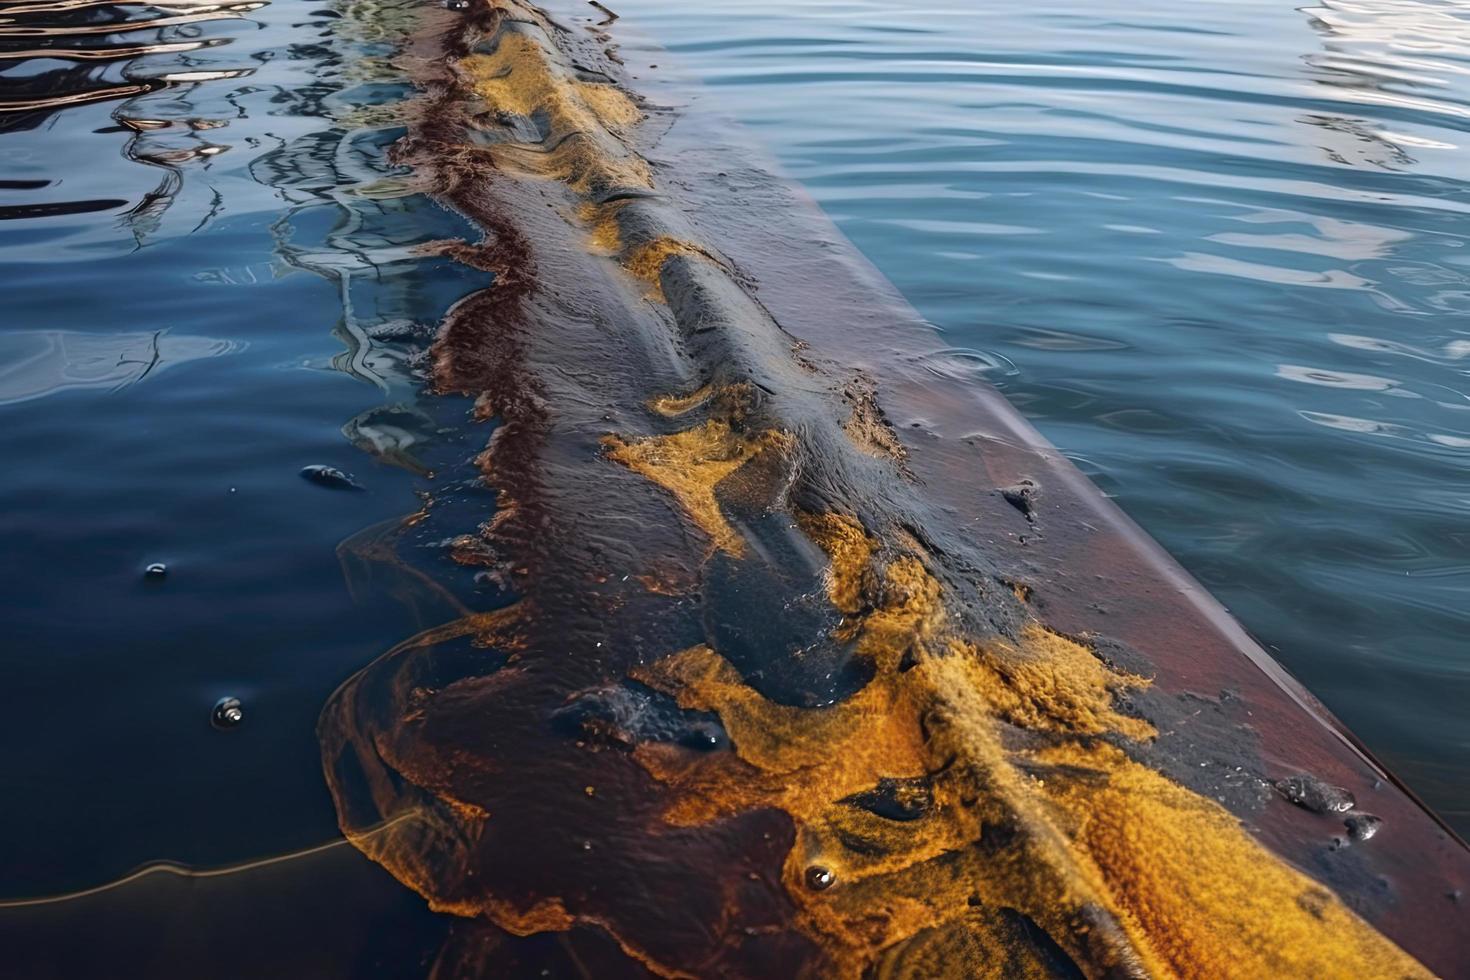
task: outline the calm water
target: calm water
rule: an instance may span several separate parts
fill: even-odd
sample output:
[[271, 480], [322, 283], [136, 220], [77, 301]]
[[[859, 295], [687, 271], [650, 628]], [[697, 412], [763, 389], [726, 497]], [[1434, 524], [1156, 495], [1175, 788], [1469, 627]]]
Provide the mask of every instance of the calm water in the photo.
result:
[[[395, 5], [278, 2], [235, 6], [5, 5], [0, 21], [0, 249], [0, 609], [5, 695], [0, 740], [12, 747], [0, 777], [0, 900], [92, 888], [155, 860], [211, 869], [316, 847], [338, 836], [313, 730], [324, 699], [346, 676], [422, 625], [412, 604], [384, 600], [400, 584], [366, 575], [352, 536], [415, 509], [416, 468], [471, 454], [442, 435], [429, 413], [460, 414], [463, 406], [417, 404], [411, 345], [370, 339], [436, 323], [448, 305], [488, 280], [445, 259], [416, 256], [414, 245], [473, 232], [462, 220], [410, 192], [383, 152], [402, 133], [386, 108], [406, 94], [373, 60], [393, 51]], [[309, 975], [316, 943], [334, 970], [360, 956], [356, 975], [386, 946], [435, 948], [413, 925], [422, 903], [380, 871], [334, 878], [350, 850], [283, 866], [279, 879], [245, 875], [186, 887], [165, 873], [119, 891], [116, 898], [0, 911], [0, 948], [23, 975], [75, 976], [97, 965], [67, 958], [93, 952], [107, 975], [199, 975], [196, 954], [225, 976], [268, 975], [283, 961]], [[331, 492], [297, 477], [311, 463], [352, 471], [367, 492]], [[210, 728], [211, 707], [224, 695], [242, 699], [246, 723], [229, 733]], [[75, 96], [79, 105], [21, 111], [39, 96]], [[142, 57], [106, 57], [109, 48], [152, 44], [165, 49]], [[381, 885], [381, 907], [355, 909], [360, 888]], [[274, 908], [313, 926], [303, 944]], [[335, 920], [364, 916], [334, 948]], [[6, 58], [42, 46], [60, 57]], [[162, 582], [143, 577], [152, 562], [167, 564]], [[393, 922], [395, 933], [374, 929], [368, 911]], [[313, 903], [299, 897], [304, 881], [321, 889]]]
[[[709, 84], [697, 102], [749, 122], [859, 246], [973, 363], [1209, 587], [1421, 794], [1463, 830], [1470, 829], [1470, 518], [1470, 4], [1369, 0], [1302, 8], [1277, 0], [1002, 4], [622, 0], [615, 9]], [[381, 68], [402, 13], [393, 3], [299, 2], [168, 8], [34, 0], [0, 10], [0, 454], [0, 615], [6, 692], [0, 847], [5, 899], [89, 888], [159, 859], [212, 868], [315, 847], [336, 833], [313, 730], [320, 705], [343, 678], [436, 614], [355, 557], [372, 542], [362, 530], [412, 511], [425, 468], [453, 475], [485, 437], [460, 424], [465, 406], [416, 398], [414, 324], [430, 324], [486, 278], [413, 247], [472, 233], [383, 162], [402, 91]], [[382, 894], [345, 944], [386, 975], [437, 943], [408, 894], [375, 871], [354, 894]], [[69, 936], [86, 909], [0, 910], [0, 936]], [[296, 477], [314, 462], [354, 472], [367, 493], [334, 493]], [[247, 723], [228, 734], [210, 729], [209, 710], [225, 694], [244, 700]], [[167, 563], [164, 581], [144, 580], [149, 562]]]
[[972, 2], [706, 0], [699, 4], [622, 0], [613, 9], [673, 50], [676, 63], [709, 84], [701, 103], [749, 123], [869, 258], [1055, 443], [1219, 597], [1277, 656], [1462, 833], [1470, 832], [1470, 247], [1470, 1], [1348, 0], [1304, 6], [1279, 0]]

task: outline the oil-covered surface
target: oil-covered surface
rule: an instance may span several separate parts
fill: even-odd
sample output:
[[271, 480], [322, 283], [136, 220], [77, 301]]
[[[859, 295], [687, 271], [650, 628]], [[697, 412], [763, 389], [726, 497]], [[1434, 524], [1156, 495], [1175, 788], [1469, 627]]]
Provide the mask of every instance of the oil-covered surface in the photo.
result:
[[[1465, 853], [1191, 582], [986, 387], [934, 373], [945, 347], [804, 200], [720, 120], [678, 108], [686, 92], [630, 76], [627, 55], [652, 50], [580, 7], [277, 4], [161, 9], [61, 2], [25, 5], [5, 39], [20, 55], [1, 148], [19, 162], [3, 255], [15, 294], [0, 395], [11, 459], [50, 461], [5, 475], [6, 616], [30, 663], [7, 719], [18, 768], [0, 946], [18, 975], [1032, 975], [1403, 975], [1463, 973]], [[99, 52], [156, 15], [157, 45]], [[75, 592], [86, 615], [55, 613], [59, 582]], [[56, 303], [81, 280], [97, 286], [85, 302]]]
[[1436, 0], [1193, 0], [1050, 0], [1040, 3], [880, 0], [712, 0], [700, 4], [623, 0], [617, 28], [637, 27], [669, 50], [623, 54], [642, 86], [685, 70], [703, 82], [692, 102], [701, 116], [723, 111], [742, 121], [945, 339], [929, 366], [936, 375], [989, 380], [1462, 834], [1470, 833], [1470, 789], [1462, 763], [1470, 752], [1470, 602], [1467, 375], [1470, 352], [1470, 152], [1470, 8]]
[[[327, 773], [347, 836], [440, 911], [464, 918], [437, 965], [456, 977], [508, 970], [529, 954], [521, 936], [567, 935], [564, 965], [674, 975], [1419, 975], [1464, 969], [1456, 893], [1470, 864], [1466, 848], [1362, 755], [1334, 721], [988, 388], [937, 384], [918, 366], [934, 339], [794, 193], [708, 123], [635, 93], [604, 25], [519, 4], [476, 3], [432, 19], [403, 62], [424, 90], [398, 157], [487, 236], [454, 254], [495, 274], [495, 284], [453, 309], [431, 348], [435, 390], [472, 397], [494, 431], [478, 464], [498, 494], [495, 515], [469, 531], [454, 493], [432, 494], [404, 534], [454, 540], [457, 559], [505, 587], [506, 605], [474, 608], [401, 644], [340, 688], [320, 721]], [[1371, 847], [1389, 825], [1399, 827], [1396, 847]], [[893, 427], [923, 411], [921, 433]]]

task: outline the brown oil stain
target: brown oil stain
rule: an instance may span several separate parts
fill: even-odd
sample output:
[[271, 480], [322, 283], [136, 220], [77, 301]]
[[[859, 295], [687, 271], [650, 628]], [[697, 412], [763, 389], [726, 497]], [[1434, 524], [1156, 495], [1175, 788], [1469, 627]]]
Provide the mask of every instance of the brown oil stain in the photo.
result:
[[704, 385], [686, 395], [661, 395], [649, 400], [648, 405], [654, 411], [667, 418], [678, 417], [708, 402], [714, 393], [710, 386]]
[[906, 457], [906, 452], [882, 412], [872, 391], [865, 388], [855, 396], [851, 415], [843, 424], [843, 430], [859, 449], [869, 455], [901, 462]]
[[[666, 818], [677, 824], [710, 822], [747, 809], [776, 806], [794, 817], [798, 836], [784, 869], [787, 888], [803, 908], [805, 926], [835, 955], [838, 975], [855, 976], [916, 936], [932, 936], [921, 976], [969, 976], [972, 960], [934, 957], [932, 932], [953, 936], [946, 944], [987, 943], [1007, 933], [995, 910], [1013, 910], [1039, 926], [1073, 961], [1107, 973], [1154, 976], [1427, 976], [1427, 972], [1315, 882], [1281, 862], [1250, 836], [1224, 808], [1143, 766], [1099, 735], [1148, 740], [1154, 734], [1149, 724], [1115, 709], [1114, 693], [1147, 681], [1110, 670], [1084, 646], [1033, 624], [1013, 643], [979, 644], [956, 636], [945, 619], [937, 585], [913, 555], [893, 561], [879, 578], [882, 600], [863, 620], [858, 644], [880, 663], [879, 673], [865, 689], [833, 708], [807, 709], [771, 703], [749, 687], [718, 653], [699, 646], [642, 669], [638, 678], [675, 696], [684, 707], [716, 712], [730, 733], [735, 754], [707, 761], [664, 746], [640, 746], [639, 760], [677, 791]], [[833, 600], [845, 613], [859, 608], [866, 561], [850, 518], [824, 514], [803, 519], [833, 555]], [[933, 800], [916, 820], [895, 821], [853, 804], [852, 798], [882, 784], [923, 779]], [[1020, 747], [1004, 744], [1012, 727], [1046, 735]], [[813, 891], [808, 878], [814, 867], [833, 875], [832, 886]], [[900, 670], [902, 652], [914, 657], [913, 665]]]
[[[348, 839], [443, 912], [483, 920], [514, 936], [595, 928], [640, 966], [659, 975], [767, 975], [773, 962], [800, 976], [1048, 976], [1067, 968], [1092, 976], [1425, 977], [1427, 972], [1331, 893], [1264, 847], [1225, 808], [1141, 763], [1130, 750], [1160, 737], [1129, 705], [1150, 680], [1112, 666], [1085, 643], [1050, 628], [1025, 591], [1002, 586], [985, 595], [983, 577], [925, 542], [910, 513], [903, 449], [870, 391], [830, 378], [791, 341], [762, 382], [729, 379], [729, 363], [704, 363], [662, 392], [643, 390], [621, 418], [643, 413], [641, 432], [578, 432], [577, 455], [551, 456], [558, 410], [520, 357], [524, 331], [557, 323], [552, 297], [579, 284], [540, 281], [535, 249], [558, 262], [568, 240], [590, 253], [614, 298], [626, 291], [647, 314], [680, 256], [698, 255], [723, 276], [731, 271], [683, 228], [626, 239], [622, 224], [639, 192], [655, 192], [654, 170], [633, 146], [645, 108], [614, 83], [584, 81], [565, 31], [521, 0], [481, 3], [448, 45], [450, 97], [490, 108], [464, 125], [540, 136], [475, 146], [440, 117], [418, 123], [453, 202], [487, 227], [487, 243], [460, 249], [464, 260], [497, 273], [474, 322], [461, 311], [435, 349], [438, 387], [477, 394], [477, 416], [503, 421], [485, 458], [486, 479], [515, 487], [477, 534], [456, 538], [450, 556], [469, 565], [505, 560], [528, 598], [494, 613], [474, 613], [402, 643], [336, 693], [321, 723], [328, 776]], [[847, 651], [872, 673], [857, 690], [818, 708], [776, 700], [712, 646], [710, 616], [689, 615], [713, 566], [757, 599], [804, 554], [826, 559], [810, 595], [834, 611], [810, 645]], [[555, 541], [554, 506], [618, 517], [600, 483], [617, 478], [626, 493], [645, 492], [697, 530], [698, 546], [651, 558], [592, 521], [607, 542]], [[548, 734], [582, 709], [594, 712], [569, 743]], [[503, 184], [518, 213], [476, 188]], [[780, 331], [746, 310], [750, 335]], [[592, 344], [566, 351], [608, 368]], [[419, 818], [367, 835], [406, 810]], [[517, 228], [517, 217], [553, 237], [537, 239]], [[630, 536], [669, 541], [661, 526]], [[547, 211], [565, 217], [567, 230], [544, 223]], [[710, 615], [740, 617], [739, 601]]]

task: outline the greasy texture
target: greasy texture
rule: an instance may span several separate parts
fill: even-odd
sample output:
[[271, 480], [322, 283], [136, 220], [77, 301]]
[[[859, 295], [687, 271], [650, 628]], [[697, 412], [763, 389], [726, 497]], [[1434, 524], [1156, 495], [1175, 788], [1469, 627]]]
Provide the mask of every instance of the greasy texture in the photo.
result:
[[751, 456], [766, 450], [778, 450], [789, 445], [789, 437], [782, 433], [769, 431], [752, 436], [738, 434], [723, 420], [711, 419], [696, 427], [631, 443], [624, 442], [616, 435], [609, 435], [604, 442], [610, 457], [665, 488], [674, 496], [693, 522], [707, 535], [715, 546], [738, 556], [744, 552], [742, 540], [729, 526], [722, 515], [714, 493], [717, 484], [743, 466]]
[[[446, 490], [414, 517], [411, 531], [497, 586], [460, 604], [473, 612], [404, 642], [341, 687], [320, 723], [327, 775], [347, 837], [441, 911], [472, 920], [440, 957], [434, 976], [485, 976], [529, 961], [534, 935], [559, 933], [567, 961], [604, 976], [1426, 976], [1428, 972], [1326, 888], [1263, 845], [1220, 800], [1159, 770], [1159, 758], [1195, 767], [1198, 745], [1175, 738], [1177, 706], [1135, 652], [1053, 624], [979, 534], [929, 498], [867, 380], [801, 346], [761, 303], [757, 282], [719, 252], [645, 155], [660, 112], [617, 85], [616, 58], [599, 30], [570, 28], [520, 0], [473, 0], [461, 18], [443, 16], [404, 58], [424, 91], [398, 155], [487, 236], [447, 250], [496, 280], [452, 309], [431, 351], [435, 388], [476, 398], [475, 418], [494, 428], [478, 466], [496, 501]], [[1219, 741], [1237, 773], [1263, 769], [1238, 731]]]
[[[680, 792], [667, 817], [676, 824], [707, 823], [742, 809], [773, 805], [795, 817], [798, 837], [785, 865], [786, 884], [804, 907], [804, 928], [823, 938], [842, 975], [858, 975], [883, 951], [934, 928], [969, 933], [980, 909], [1025, 915], [1076, 963], [1092, 971], [1187, 976], [1423, 975], [1418, 966], [1354, 917], [1328, 891], [1276, 860], [1223, 810], [1090, 737], [1114, 730], [1136, 738], [1152, 737], [1148, 724], [1113, 711], [1111, 688], [1144, 680], [1110, 674], [1084, 647], [1032, 625], [1019, 644], [986, 651], [948, 635], [932, 581], [902, 558], [878, 588], [858, 642], [887, 667], [857, 695], [829, 709], [804, 709], [772, 704], [750, 689], [719, 655], [703, 646], [665, 659], [642, 672], [645, 681], [676, 696], [683, 707], [717, 712], [736, 747], [732, 757], [692, 763], [686, 753], [655, 744], [639, 751], [648, 768]], [[922, 787], [899, 820], [873, 806], [895, 785]], [[1057, 736], [1009, 749], [1003, 743], [1008, 723]], [[834, 582], [852, 574], [852, 546], [838, 537], [834, 540]], [[924, 975], [967, 975], [969, 960], [928, 963]], [[808, 887], [812, 867], [831, 873], [836, 884], [817, 893]], [[899, 651], [914, 653], [913, 666], [899, 671]]]

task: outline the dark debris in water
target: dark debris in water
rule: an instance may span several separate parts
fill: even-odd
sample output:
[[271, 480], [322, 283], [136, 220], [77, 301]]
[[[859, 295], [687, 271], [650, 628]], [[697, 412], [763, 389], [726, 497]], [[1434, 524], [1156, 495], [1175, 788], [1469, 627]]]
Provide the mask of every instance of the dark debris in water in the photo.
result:
[[672, 742], [697, 751], [712, 751], [728, 745], [728, 734], [714, 713], [683, 710], [673, 698], [638, 683], [630, 682], [591, 689], [576, 694], [552, 716], [553, 725], [564, 734], [628, 748], [643, 742]]
[[1375, 815], [1363, 812], [1350, 812], [1344, 819], [1344, 824], [1351, 839], [1355, 841], [1367, 841], [1376, 835], [1381, 828], [1383, 823], [1382, 819]]
[[1318, 814], [1343, 813], [1352, 809], [1356, 801], [1352, 794], [1343, 788], [1335, 786], [1309, 774], [1299, 774], [1278, 780], [1274, 785], [1286, 800], [1302, 808]]
[[432, 340], [437, 327], [408, 320], [389, 320], [369, 328], [366, 332], [370, 339], [382, 343], [420, 343]]
[[932, 787], [928, 778], [882, 778], [874, 789], [843, 799], [843, 803], [860, 808], [885, 819], [906, 822], [917, 820], [929, 814], [934, 806]]
[[350, 475], [334, 467], [323, 465], [315, 464], [304, 467], [300, 472], [300, 476], [310, 482], [329, 489], [346, 490], [359, 490], [366, 489]]
[[1000, 488], [999, 492], [1004, 500], [1021, 513], [1030, 521], [1035, 521], [1035, 511], [1041, 497], [1041, 486], [1032, 479], [1022, 479], [1012, 486]]
[[243, 707], [239, 699], [232, 697], [226, 697], [217, 702], [212, 710], [211, 722], [214, 727], [220, 729], [229, 729], [238, 726], [243, 720]]

